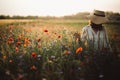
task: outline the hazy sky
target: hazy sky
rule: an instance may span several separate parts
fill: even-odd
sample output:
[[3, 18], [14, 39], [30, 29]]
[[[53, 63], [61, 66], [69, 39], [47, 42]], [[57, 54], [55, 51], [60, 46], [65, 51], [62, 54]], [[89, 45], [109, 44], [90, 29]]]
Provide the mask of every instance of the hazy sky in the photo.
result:
[[104, 10], [102, 11], [107, 11], [120, 12], [120, 0], [0, 0], [0, 14], [9, 15], [23, 15], [21, 16], [26, 15], [24, 16], [28, 15], [32, 15], [45, 16], [60, 16], [74, 14], [79, 12], [88, 11], [89, 11], [89, 12], [95, 9]]

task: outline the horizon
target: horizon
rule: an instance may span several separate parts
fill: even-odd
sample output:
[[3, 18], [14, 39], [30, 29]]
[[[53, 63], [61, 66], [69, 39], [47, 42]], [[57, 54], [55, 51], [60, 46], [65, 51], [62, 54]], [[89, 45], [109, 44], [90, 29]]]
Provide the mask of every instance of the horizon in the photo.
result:
[[47, 0], [43, 0], [45, 1], [39, 0], [0, 0], [0, 15], [7, 15], [12, 16], [16, 15], [21, 16], [48, 16], [59, 17], [63, 16], [72, 15], [82, 12], [91, 12], [95, 9], [105, 11], [109, 11], [116, 12], [120, 13], [120, 1], [118, 0], [102, 0], [98, 1], [94, 0], [90, 1], [91, 0], [83, 0], [85, 1], [79, 0], [80, 1], [76, 0], [51, 0], [53, 1]]

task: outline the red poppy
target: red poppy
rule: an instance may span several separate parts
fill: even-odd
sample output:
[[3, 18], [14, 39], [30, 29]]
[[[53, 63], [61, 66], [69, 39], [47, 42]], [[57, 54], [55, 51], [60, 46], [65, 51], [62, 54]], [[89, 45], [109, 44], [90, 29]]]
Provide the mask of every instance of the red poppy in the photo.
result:
[[3, 58], [4, 59], [6, 59], [8, 57], [4, 55]]
[[36, 58], [37, 54], [34, 52], [32, 52], [31, 55], [31, 57]]
[[49, 31], [45, 29], [44, 32], [48, 32]]
[[40, 38], [36, 41], [40, 42], [42, 40]]
[[32, 70], [36, 70], [37, 69], [35, 65], [34, 65], [29, 68]]
[[21, 44], [21, 42], [17, 42], [16, 45], [16, 46], [20, 46]]
[[83, 65], [85, 65], [85, 62], [83, 61], [80, 63]]
[[82, 52], [83, 48], [81, 47], [80, 47], [76, 49], [76, 54], [77, 54], [81, 52]]
[[17, 47], [15, 48], [16, 52], [19, 52], [19, 48]]
[[70, 51], [66, 50], [65, 49], [64, 54], [68, 55], [70, 53], [68, 52]]
[[58, 38], [61, 38], [61, 36], [58, 36]]
[[9, 37], [8, 40], [8, 44], [15, 42], [14, 41], [13, 37]]
[[31, 41], [27, 38], [25, 38], [24, 41], [25, 43], [29, 43]]
[[14, 40], [11, 36], [8, 40], [12, 42]]

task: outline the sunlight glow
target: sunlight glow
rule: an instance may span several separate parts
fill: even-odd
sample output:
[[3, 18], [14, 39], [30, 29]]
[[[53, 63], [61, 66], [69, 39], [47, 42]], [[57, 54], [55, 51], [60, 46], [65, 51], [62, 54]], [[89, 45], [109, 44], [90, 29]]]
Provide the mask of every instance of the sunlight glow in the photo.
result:
[[120, 1], [118, 0], [0, 0], [0, 14], [9, 15], [30, 15], [47, 16], [60, 16], [74, 14], [80, 12], [89, 11], [89, 12], [93, 10], [93, 9], [97, 9], [107, 11], [113, 11], [120, 12]]

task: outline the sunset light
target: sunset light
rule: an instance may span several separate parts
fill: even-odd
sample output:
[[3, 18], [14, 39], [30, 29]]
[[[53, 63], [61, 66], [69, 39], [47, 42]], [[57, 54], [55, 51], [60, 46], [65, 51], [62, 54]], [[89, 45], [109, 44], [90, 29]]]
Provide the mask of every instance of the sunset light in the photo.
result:
[[83, 12], [85, 11], [90, 12], [92, 10], [97, 9], [101, 10], [108, 11], [120, 12], [120, 1], [118, 0], [0, 0], [0, 14], [9, 15], [20, 15], [24, 16], [29, 15], [46, 16], [61, 16], [74, 14], [79, 12]]

